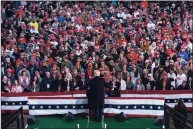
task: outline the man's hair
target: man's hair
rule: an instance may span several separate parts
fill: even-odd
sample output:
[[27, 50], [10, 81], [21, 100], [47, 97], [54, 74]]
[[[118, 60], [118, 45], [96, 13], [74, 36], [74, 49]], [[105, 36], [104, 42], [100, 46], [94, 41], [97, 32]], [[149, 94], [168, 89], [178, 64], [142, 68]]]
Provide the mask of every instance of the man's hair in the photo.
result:
[[98, 70], [94, 70], [94, 76], [100, 76], [100, 71]]

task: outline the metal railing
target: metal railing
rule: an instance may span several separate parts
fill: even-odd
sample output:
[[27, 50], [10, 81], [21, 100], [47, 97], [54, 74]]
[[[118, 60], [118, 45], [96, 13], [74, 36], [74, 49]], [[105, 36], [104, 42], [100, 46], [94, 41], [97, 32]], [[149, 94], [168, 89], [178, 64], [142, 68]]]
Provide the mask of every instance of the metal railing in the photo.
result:
[[[11, 123], [13, 123], [16, 119], [17, 121], [17, 129], [25, 129], [24, 126], [24, 120], [23, 111], [23, 107], [20, 107], [17, 111], [2, 123], [2, 127], [3, 129], [7, 129]], [[21, 117], [21, 123], [19, 120]]]
[[[164, 107], [165, 107], [164, 114], [164, 120], [165, 128], [168, 129], [170, 128], [170, 122], [169, 124], [170, 118], [170, 116], [173, 118], [177, 119], [184, 127], [188, 129], [192, 129], [193, 122], [191, 121], [180, 113], [174, 109], [165, 104]], [[173, 114], [175, 113], [179, 115], [179, 116], [186, 120], [187, 123], [184, 122], [179, 118], [175, 115]], [[188, 122], [191, 126], [187, 125]]]

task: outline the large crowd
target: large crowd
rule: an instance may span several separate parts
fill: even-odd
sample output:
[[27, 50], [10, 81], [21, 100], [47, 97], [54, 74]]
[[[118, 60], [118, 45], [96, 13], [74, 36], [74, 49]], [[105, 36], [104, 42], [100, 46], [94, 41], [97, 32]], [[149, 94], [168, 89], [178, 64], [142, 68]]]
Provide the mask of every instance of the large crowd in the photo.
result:
[[137, 1], [133, 2], [124, 1], [120, 2], [113, 1], [105, 2], [60, 2], [62, 1], [48, 2], [24, 1], [18, 2], [15, 1], [11, 2], [1, 2], [1, 75], [2, 79], [1, 84], [1, 88], [2, 92], [16, 93], [23, 92], [42, 92], [46, 91], [55, 92], [60, 92], [72, 90], [87, 90], [89, 80], [93, 78], [94, 70], [100, 70], [101, 74], [109, 85], [109, 96], [120, 96], [119, 90], [192, 90], [193, 86], [193, 66], [192, 62], [193, 24], [193, 2], [165, 2], [148, 2], [144, 1], [140, 2]]

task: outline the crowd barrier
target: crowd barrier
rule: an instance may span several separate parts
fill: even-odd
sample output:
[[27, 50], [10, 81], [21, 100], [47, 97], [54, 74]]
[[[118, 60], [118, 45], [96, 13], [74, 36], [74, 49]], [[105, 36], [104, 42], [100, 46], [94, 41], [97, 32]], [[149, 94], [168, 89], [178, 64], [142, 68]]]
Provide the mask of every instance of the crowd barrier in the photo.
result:
[[[58, 99], [56, 98], [60, 97], [64, 99], [82, 99], [86, 97], [86, 91], [82, 90], [83, 91], [72, 91], [58, 92], [52, 93], [54, 92], [34, 92], [14, 93], [2, 93], [1, 104], [1, 109], [2, 113], [15, 111], [15, 110], [19, 109], [20, 106], [23, 106], [24, 110], [24, 112], [29, 112], [28, 98], [38, 97], [49, 98], [53, 98]], [[106, 97], [106, 101], [107, 100], [111, 99], [111, 103], [114, 103], [114, 101], [119, 100], [124, 100], [124, 104], [127, 104], [127, 101], [130, 105], [131, 104], [133, 103], [129, 100], [132, 98], [144, 99], [149, 98], [162, 98], [164, 99], [164, 103], [171, 107], [174, 107], [177, 102], [179, 98], [182, 98], [188, 110], [188, 111], [192, 111], [192, 107], [193, 102], [192, 95], [192, 91], [188, 90], [189, 91], [176, 91], [172, 90], [174, 91], [121, 91], [121, 97]], [[117, 108], [120, 108], [120, 106], [117, 106]]]

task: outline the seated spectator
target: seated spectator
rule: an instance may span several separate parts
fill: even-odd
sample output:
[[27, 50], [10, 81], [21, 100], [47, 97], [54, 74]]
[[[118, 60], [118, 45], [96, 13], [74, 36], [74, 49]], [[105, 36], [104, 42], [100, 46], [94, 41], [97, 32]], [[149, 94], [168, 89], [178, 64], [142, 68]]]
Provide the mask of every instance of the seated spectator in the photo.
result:
[[142, 81], [139, 77], [136, 81], [136, 82], [133, 89], [136, 90], [145, 90], [145, 87], [142, 83]]
[[13, 86], [12, 85], [11, 93], [19, 93], [23, 92], [23, 89], [18, 83], [16, 79]]

